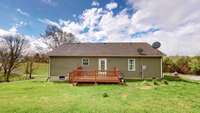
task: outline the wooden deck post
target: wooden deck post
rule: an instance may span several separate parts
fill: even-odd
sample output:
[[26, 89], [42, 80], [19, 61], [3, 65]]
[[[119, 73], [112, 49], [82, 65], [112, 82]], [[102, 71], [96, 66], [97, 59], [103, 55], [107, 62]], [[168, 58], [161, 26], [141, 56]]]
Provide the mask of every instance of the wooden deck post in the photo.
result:
[[116, 76], [118, 77], [119, 81], [120, 82], [121, 82], [120, 79], [120, 73], [119, 69], [115, 67], [114, 70]]
[[97, 82], [97, 71], [95, 69], [94, 73], [95, 79], [95, 85]]
[[69, 73], [69, 75], [68, 80], [70, 84], [71, 82], [71, 74], [73, 73]]

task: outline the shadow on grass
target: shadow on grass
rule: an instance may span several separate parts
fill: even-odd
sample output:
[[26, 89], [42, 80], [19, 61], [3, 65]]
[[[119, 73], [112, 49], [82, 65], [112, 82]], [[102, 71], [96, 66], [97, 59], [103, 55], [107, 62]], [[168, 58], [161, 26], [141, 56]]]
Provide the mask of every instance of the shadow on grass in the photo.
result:
[[51, 81], [49, 82], [61, 84], [66, 83], [64, 84], [69, 84], [69, 82], [67, 81]]
[[30, 82], [37, 83], [46, 83], [47, 81], [38, 80], [34, 80]]
[[79, 86], [100, 86], [113, 85], [111, 86], [115, 85], [118, 86], [116, 85], [121, 85], [123, 84], [115, 83], [80, 83], [76, 85]]
[[[164, 80], [171, 81], [180, 82], [184, 82], [191, 83], [200, 84], [200, 82], [189, 80], [181, 78], [179, 76], [165, 75], [163, 79], [157, 80], [159, 81]], [[146, 80], [132, 79], [134, 80], [126, 80], [126, 84], [128, 82], [136, 82], [149, 81], [150, 82], [154, 80], [152, 79], [147, 79], [149, 80], [144, 79]]]
[[125, 82], [136, 82], [149, 81], [153, 81], [149, 79], [147, 80], [143, 79], [145, 80], [137, 79], [127, 79], [129, 80], [125, 80]]
[[175, 76], [165, 75], [164, 78], [165, 80], [172, 81], [181, 81], [184, 80], [179, 77], [180, 76]]
[[[17, 81], [26, 80], [26, 77], [21, 74], [13, 73], [12, 72], [9, 78], [9, 82]], [[3, 73], [0, 73], [0, 83], [7, 82], [5, 80], [5, 76], [3, 76]]]

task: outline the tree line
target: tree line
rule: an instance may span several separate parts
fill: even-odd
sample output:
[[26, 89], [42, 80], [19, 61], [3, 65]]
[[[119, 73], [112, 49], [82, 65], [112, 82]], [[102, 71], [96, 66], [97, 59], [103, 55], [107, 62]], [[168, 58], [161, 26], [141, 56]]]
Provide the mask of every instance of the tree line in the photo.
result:
[[188, 57], [190, 56], [173, 56], [169, 57], [164, 57], [163, 60], [163, 70], [164, 72], [168, 72], [171, 73], [176, 72], [184, 74], [193, 74], [200, 75], [200, 56]]
[[[34, 71], [33, 66], [35, 62], [43, 62], [47, 63], [48, 62], [48, 58], [46, 54], [44, 53], [39, 53], [33, 54], [29, 52], [30, 50], [25, 49], [30, 47], [27, 46], [31, 44], [30, 43], [28, 39], [22, 34], [8, 34], [10, 35], [6, 35], [0, 36], [0, 74], [3, 73], [4, 80], [7, 82], [11, 81], [10, 80], [10, 77], [14, 69], [15, 70], [22, 62], [25, 66], [25, 72], [28, 77], [29, 80], [30, 78], [31, 80], [33, 71]], [[63, 31], [61, 27], [53, 25], [48, 25], [44, 32], [45, 33], [42, 33], [40, 37], [44, 40], [41, 40], [48, 46], [49, 50], [55, 49], [56, 48], [65, 43], [71, 43], [76, 42], [78, 41], [76, 37], [71, 33], [70, 33]], [[42, 47], [37, 47], [40, 48]]]

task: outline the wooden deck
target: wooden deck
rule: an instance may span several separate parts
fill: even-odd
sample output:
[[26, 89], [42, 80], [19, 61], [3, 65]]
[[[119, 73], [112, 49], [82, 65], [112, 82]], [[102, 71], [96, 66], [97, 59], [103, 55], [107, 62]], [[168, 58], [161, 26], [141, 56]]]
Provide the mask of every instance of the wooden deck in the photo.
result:
[[86, 70], [88, 71], [84, 70], [77, 69], [75, 70], [69, 74], [69, 82], [72, 83], [120, 83], [120, 71], [119, 71], [116, 69], [115, 69], [112, 71], [103, 71], [105, 72], [99, 71], [94, 71]]

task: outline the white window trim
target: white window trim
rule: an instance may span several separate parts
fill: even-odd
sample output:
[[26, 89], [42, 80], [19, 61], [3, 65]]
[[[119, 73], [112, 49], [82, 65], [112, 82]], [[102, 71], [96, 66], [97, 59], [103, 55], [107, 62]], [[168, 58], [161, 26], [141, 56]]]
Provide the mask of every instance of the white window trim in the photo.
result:
[[[136, 70], [136, 64], [135, 66], [136, 62], [135, 64], [135, 59], [128, 59], [128, 71], [134, 71]], [[130, 70], [129, 66], [131, 66], [129, 64], [130, 60], [133, 60], [134, 62], [133, 66], [134, 64], [134, 68], [131, 70]]]
[[105, 70], [107, 70], [107, 59], [105, 58], [100, 58], [99, 60], [98, 69], [101, 70], [101, 60], [104, 60], [105, 62]]
[[[82, 58], [82, 66], [89, 66], [89, 62], [90, 64], [89, 58]], [[83, 64], [83, 60], [86, 59], [88, 60], [88, 65]]]

